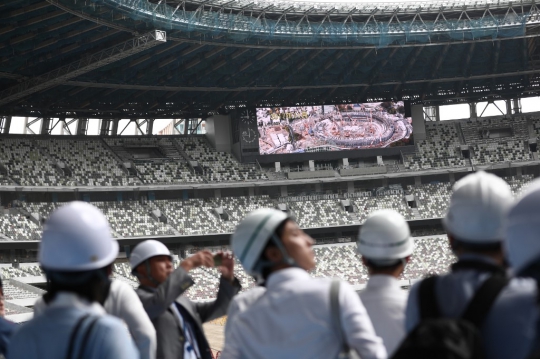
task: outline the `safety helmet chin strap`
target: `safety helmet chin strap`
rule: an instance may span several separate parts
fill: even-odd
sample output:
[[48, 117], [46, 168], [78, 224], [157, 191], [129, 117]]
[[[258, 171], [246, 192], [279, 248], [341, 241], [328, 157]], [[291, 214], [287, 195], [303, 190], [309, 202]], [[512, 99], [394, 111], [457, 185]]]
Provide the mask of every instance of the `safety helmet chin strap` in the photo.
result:
[[144, 276], [142, 275], [137, 271], [133, 271], [133, 274], [140, 279], [140, 278], [144, 278], [148, 279], [151, 283], [157, 286], [161, 283], [156, 280], [156, 279], [152, 277], [151, 272], [151, 270], [149, 260], [151, 258], [149, 258], [144, 261], [144, 263], [146, 272]]
[[277, 264], [285, 264], [290, 266], [299, 268], [299, 266], [293, 258], [289, 256], [280, 238], [274, 233], [270, 238], [270, 241], [273, 242], [280, 252], [281, 252], [283, 260], [279, 263], [274, 262], [267, 260], [260, 260], [255, 266], [255, 271], [259, 273], [263, 273], [263, 270], [273, 266]]
[[282, 254], [283, 258], [282, 263], [295, 267], [299, 267], [292, 257], [290, 257], [285, 248], [280, 238], [275, 234], [273, 234], [271, 238], [271, 239]]

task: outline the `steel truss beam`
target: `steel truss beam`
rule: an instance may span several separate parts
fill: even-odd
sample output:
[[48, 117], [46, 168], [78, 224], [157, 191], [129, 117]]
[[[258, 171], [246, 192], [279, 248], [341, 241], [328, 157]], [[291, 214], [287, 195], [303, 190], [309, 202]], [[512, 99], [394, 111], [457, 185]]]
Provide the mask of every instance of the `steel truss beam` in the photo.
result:
[[44, 118], [43, 121], [44, 121], [42, 127], [42, 134], [46, 134], [51, 135], [56, 126], [60, 124], [65, 132], [66, 132], [70, 135], [74, 135], [73, 134], [68, 126], [77, 121], [77, 118], [73, 118], [69, 121], [66, 121], [65, 115], [64, 117], [59, 117], [56, 121], [52, 118]]
[[166, 42], [166, 33], [163, 31], [156, 30], [152, 32], [129, 40], [117, 45], [88, 56], [80, 60], [26, 81], [20, 84], [0, 92], [0, 106], [20, 99], [26, 96], [57, 85], [61, 84], [66, 81], [96, 69]]
[[26, 126], [26, 130], [28, 133], [28, 130], [31, 134], [35, 134], [37, 133], [33, 131], [30, 126], [39, 121], [45, 119], [42, 117], [37, 117], [35, 118], [29, 122], [27, 122], [25, 128]]
[[[274, 38], [275, 30], [279, 25], [280, 33], [275, 39], [287, 41], [286, 36], [325, 41], [329, 38], [346, 42], [352, 37], [378, 38], [382, 36], [394, 39], [411, 38], [413, 43], [419, 40], [427, 43], [437, 39], [442, 34], [454, 34], [460, 32], [467, 36], [482, 37], [492, 34], [496, 35], [503, 29], [507, 28], [512, 30], [525, 25], [533, 26], [539, 23], [538, 9], [534, 1], [524, 1], [517, 4], [509, 1], [477, 3], [467, 2], [444, 4], [419, 3], [365, 4], [362, 9], [357, 9], [354, 3], [340, 5], [339, 9], [331, 4], [320, 3], [316, 10], [310, 2], [300, 3], [287, 2], [268, 8], [270, 2], [266, 1], [257, 4], [240, 0], [224, 2], [217, 0], [189, 1], [188, 5], [197, 6], [195, 10], [176, 12], [166, 2], [156, 6], [150, 6], [146, 1], [118, 0], [105, 0], [108, 4], [121, 12], [137, 13], [148, 21], [152, 21], [156, 27], [166, 25], [186, 31], [213, 32], [217, 29], [224, 33], [248, 35], [258, 39]], [[183, 1], [183, 9], [187, 2]]]
[[[278, 87], [279, 86], [252, 86], [230, 87], [201, 87], [179, 86], [163, 86], [118, 84], [77, 81], [68, 81], [63, 85], [114, 89], [133, 90], [167, 91], [220, 92], [254, 91], [275, 90], [294, 90], [303, 88], [308, 89], [335, 88], [351, 88], [358, 87], [375, 86], [396, 85], [401, 83], [400, 79], [392, 81], [374, 82], [371, 84], [367, 82], [340, 84], [306, 85], [294, 85]], [[503, 77], [538, 74], [540, 70], [527, 70], [525, 71], [520, 71], [504, 73], [491, 74], [454, 77], [428, 79], [408, 80], [406, 84], [413, 84], [424, 83], [428, 84], [445, 83], [464, 80], [477, 80]]]

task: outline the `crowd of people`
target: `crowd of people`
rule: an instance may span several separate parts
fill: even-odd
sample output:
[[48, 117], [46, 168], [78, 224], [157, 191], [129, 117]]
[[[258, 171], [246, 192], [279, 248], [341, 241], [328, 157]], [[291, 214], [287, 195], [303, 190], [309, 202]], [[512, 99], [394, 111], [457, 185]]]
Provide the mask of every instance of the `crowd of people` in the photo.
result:
[[[47, 293], [36, 303], [34, 318], [20, 327], [0, 318], [0, 352], [10, 359], [20, 358], [211, 359], [212, 353], [202, 327], [203, 323], [227, 315], [222, 359], [295, 358], [396, 358], [456, 358], [523, 359], [540, 357], [540, 327], [538, 282], [540, 278], [540, 179], [515, 201], [507, 183], [494, 175], [479, 171], [465, 177], [454, 185], [448, 211], [443, 221], [451, 247], [458, 259], [447, 274], [429, 277], [413, 285], [409, 293], [401, 289], [398, 280], [413, 254], [414, 244], [407, 221], [398, 213], [389, 209], [373, 212], [361, 228], [357, 242], [359, 258], [368, 270], [370, 277], [365, 289], [358, 295], [349, 283], [329, 278], [313, 278], [307, 273], [315, 267], [314, 242], [287, 213], [270, 208], [254, 210], [242, 220], [231, 237], [231, 249], [246, 271], [257, 280], [257, 286], [238, 295], [242, 287], [235, 277], [233, 253], [201, 251], [185, 258], [175, 270], [169, 249], [159, 241], [145, 240], [134, 248], [129, 258], [132, 271], [141, 285], [135, 290], [121, 282], [110, 279], [113, 264], [119, 252], [118, 242], [112, 238], [108, 222], [101, 211], [88, 203], [72, 202], [54, 211], [44, 226], [38, 258], [47, 278]], [[202, 303], [192, 302], [183, 295], [194, 283], [188, 272], [199, 267], [217, 267], [222, 274], [216, 300]]]

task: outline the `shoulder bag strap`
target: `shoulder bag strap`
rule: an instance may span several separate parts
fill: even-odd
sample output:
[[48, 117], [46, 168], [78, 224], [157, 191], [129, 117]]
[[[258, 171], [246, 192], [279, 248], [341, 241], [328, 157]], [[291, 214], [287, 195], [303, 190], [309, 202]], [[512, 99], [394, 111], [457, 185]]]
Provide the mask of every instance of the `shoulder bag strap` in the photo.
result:
[[67, 359], [71, 359], [73, 357], [73, 353], [76, 337], [77, 339], [78, 334], [83, 322], [89, 317], [89, 313], [81, 317], [77, 322], [71, 334], [68, 347], [67, 354], [65, 358]]
[[88, 326], [88, 327], [84, 335], [83, 340], [80, 346], [79, 353], [79, 355], [75, 358], [78, 359], [86, 357], [86, 347], [94, 327], [100, 317], [96, 316], [92, 320]]
[[437, 318], [441, 316], [441, 315], [436, 294], [436, 286], [437, 276], [433, 276], [423, 280], [419, 286], [419, 291], [418, 295], [420, 314], [420, 321], [430, 318]]
[[339, 300], [339, 296], [340, 280], [333, 280], [331, 284], [330, 291], [330, 301], [332, 322], [334, 327], [337, 331], [338, 336], [339, 340], [342, 344], [342, 348], [341, 353], [349, 353], [350, 349], [345, 339], [341, 323], [340, 309]]
[[508, 283], [509, 279], [503, 276], [495, 275], [487, 279], [476, 292], [462, 315], [462, 319], [469, 321], [475, 325], [476, 327], [480, 329], [483, 323], [496, 299], [502, 290]]

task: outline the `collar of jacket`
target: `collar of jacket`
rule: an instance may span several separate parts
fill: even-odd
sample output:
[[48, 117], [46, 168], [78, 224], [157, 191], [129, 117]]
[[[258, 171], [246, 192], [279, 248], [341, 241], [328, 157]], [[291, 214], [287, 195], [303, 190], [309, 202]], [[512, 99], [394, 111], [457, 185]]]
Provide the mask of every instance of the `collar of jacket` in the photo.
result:
[[94, 302], [90, 303], [90, 302], [84, 299], [73, 293], [67, 292], [60, 292], [55, 295], [54, 300], [49, 304], [48, 308], [53, 309], [53, 308], [70, 307], [75, 307], [95, 314], [104, 315], [105, 311], [103, 307], [98, 303]]
[[311, 279], [310, 275], [304, 270], [300, 268], [294, 267], [282, 269], [271, 274], [268, 278], [266, 282], [266, 289], [270, 290], [279, 286], [281, 284], [293, 280]]
[[370, 277], [366, 285], [366, 289], [384, 288], [401, 289], [399, 283], [398, 279], [390, 275], [378, 274], [370, 276]]

